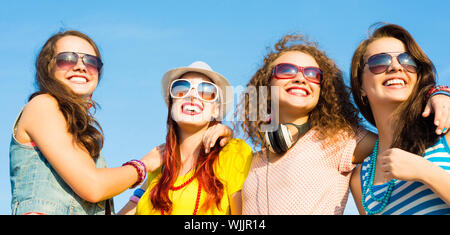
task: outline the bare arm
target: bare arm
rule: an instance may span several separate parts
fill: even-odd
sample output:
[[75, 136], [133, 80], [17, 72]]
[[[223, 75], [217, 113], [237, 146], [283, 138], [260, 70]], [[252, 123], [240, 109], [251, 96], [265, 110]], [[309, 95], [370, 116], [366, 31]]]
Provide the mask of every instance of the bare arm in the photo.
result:
[[[118, 215], [135, 215], [136, 213], [136, 211], [137, 203], [133, 202], [134, 201], [129, 200], [125, 206], [118, 212]], [[147, 180], [141, 185], [140, 189], [144, 190], [145, 191], [147, 187]]]
[[352, 163], [357, 164], [362, 163], [366, 157], [370, 155], [372, 151], [375, 144], [376, 138], [377, 140], [377, 135], [371, 132], [369, 132], [357, 145], [354, 152], [352, 160]]
[[231, 213], [233, 215], [241, 215], [242, 213], [242, 198], [241, 191], [237, 191], [231, 195], [230, 203]]
[[361, 166], [357, 166], [359, 167], [355, 168], [352, 174], [350, 182], [350, 188], [356, 205], [359, 213], [362, 215], [365, 215], [366, 213], [362, 205], [362, 194], [360, 178], [360, 174]]
[[67, 126], [66, 121], [63, 115], [60, 111], [56, 100], [49, 95], [39, 95], [31, 100], [24, 109], [21, 119], [22, 128], [30, 138], [35, 143], [54, 169], [74, 191], [77, 195], [86, 200], [92, 202], [98, 202], [112, 197], [124, 191], [138, 180], [138, 175], [133, 166], [126, 166], [114, 168], [96, 168], [95, 162], [84, 147], [74, 141], [74, 137], [67, 131]]

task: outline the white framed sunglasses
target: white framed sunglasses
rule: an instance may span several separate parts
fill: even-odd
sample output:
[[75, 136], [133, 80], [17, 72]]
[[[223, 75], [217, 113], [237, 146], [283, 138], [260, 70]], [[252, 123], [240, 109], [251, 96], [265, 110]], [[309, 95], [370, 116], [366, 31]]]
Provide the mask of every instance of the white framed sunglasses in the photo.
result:
[[214, 102], [218, 99], [219, 93], [219, 88], [214, 83], [206, 81], [193, 82], [193, 81], [185, 79], [179, 79], [172, 81], [169, 92], [172, 98], [184, 98], [188, 96], [191, 90], [191, 89], [195, 88], [195, 92], [194, 95], [199, 99], [206, 102]]

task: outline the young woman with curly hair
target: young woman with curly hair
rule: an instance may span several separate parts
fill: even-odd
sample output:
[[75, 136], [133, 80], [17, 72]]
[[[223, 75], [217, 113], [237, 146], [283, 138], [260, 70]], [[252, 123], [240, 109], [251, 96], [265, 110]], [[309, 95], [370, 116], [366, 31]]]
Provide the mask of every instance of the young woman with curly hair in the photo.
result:
[[[342, 214], [347, 201], [350, 177], [355, 165], [369, 155], [376, 139], [376, 135], [361, 128], [357, 110], [350, 101], [350, 92], [344, 83], [342, 73], [333, 61], [323, 51], [319, 50], [316, 44], [305, 39], [303, 35], [285, 35], [275, 46], [275, 50], [269, 52], [262, 65], [247, 84], [247, 88], [255, 87], [257, 95], [243, 96], [237, 114], [243, 114], [241, 127], [256, 147], [261, 144], [262, 148], [260, 152], [255, 153], [250, 170], [242, 191], [244, 214]], [[278, 110], [272, 110], [268, 104], [266, 112], [271, 114], [271, 118], [267, 120], [259, 113], [255, 121], [251, 112], [257, 102], [263, 100], [270, 104], [275, 98], [278, 102]], [[278, 131], [262, 131], [261, 126], [278, 120], [280, 124]], [[270, 88], [266, 98], [259, 87], [275, 87], [273, 95]]]
[[[351, 179], [351, 189], [360, 214], [450, 214], [450, 151], [449, 144], [450, 132], [443, 134], [435, 131], [435, 121], [432, 116], [426, 117], [421, 116], [422, 109], [426, 106], [428, 93], [435, 86], [436, 72], [433, 64], [408, 31], [397, 25], [387, 24], [376, 29], [370, 37], [360, 43], [353, 56], [351, 67], [351, 84], [356, 103], [367, 120], [377, 127], [379, 138], [372, 152], [356, 170]], [[448, 97], [444, 95], [439, 95], [443, 102], [444, 106], [449, 106], [450, 102]], [[448, 126], [443, 119], [443, 127]]]
[[[267, 111], [273, 117], [269, 122], [278, 119], [281, 124], [297, 125], [299, 131], [292, 131], [294, 145], [290, 148], [282, 147], [278, 134], [265, 133], [261, 131], [260, 126], [268, 123], [260, 117], [256, 120], [251, 120], [248, 107], [262, 95], [259, 91], [257, 96], [249, 96], [241, 101], [239, 112], [245, 114], [241, 126], [256, 147], [262, 142], [262, 151], [255, 153], [251, 169], [243, 189], [243, 214], [342, 214], [347, 200], [349, 181], [354, 162], [365, 157], [376, 137], [359, 126], [358, 113], [350, 101], [350, 93], [344, 83], [342, 73], [331, 59], [312, 42], [306, 40], [303, 35], [285, 35], [275, 46], [275, 51], [270, 51], [264, 60], [264, 64], [260, 67], [247, 85], [247, 87], [277, 87], [275, 94], [269, 93], [266, 98], [269, 104], [274, 98], [278, 100], [278, 113], [274, 113], [268, 104]], [[274, 138], [267, 138], [270, 134]]]

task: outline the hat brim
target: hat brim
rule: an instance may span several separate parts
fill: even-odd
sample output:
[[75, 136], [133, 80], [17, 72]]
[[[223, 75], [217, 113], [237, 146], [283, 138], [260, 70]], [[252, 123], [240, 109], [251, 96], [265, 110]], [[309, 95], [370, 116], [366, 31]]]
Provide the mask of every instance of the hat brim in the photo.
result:
[[233, 104], [233, 92], [227, 92], [227, 87], [231, 87], [227, 79], [219, 73], [205, 69], [188, 67], [181, 67], [170, 70], [164, 74], [161, 83], [163, 97], [167, 106], [169, 105], [169, 86], [171, 82], [179, 78], [186, 73], [191, 72], [195, 72], [203, 74], [209, 78], [213, 83], [217, 85], [220, 89], [222, 108], [222, 117], [223, 119], [231, 109]]

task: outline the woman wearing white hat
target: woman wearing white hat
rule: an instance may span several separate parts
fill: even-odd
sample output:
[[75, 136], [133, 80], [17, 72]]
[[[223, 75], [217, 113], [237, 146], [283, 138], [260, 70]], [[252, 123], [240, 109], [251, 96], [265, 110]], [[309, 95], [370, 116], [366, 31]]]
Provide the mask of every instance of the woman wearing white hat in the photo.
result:
[[226, 88], [229, 84], [226, 78], [212, 70], [206, 63], [198, 61], [186, 67], [176, 68], [169, 71], [163, 76], [162, 82], [163, 96], [168, 107], [167, 130], [166, 142], [162, 148], [155, 147], [155, 163], [150, 169], [145, 192], [137, 203], [136, 214], [195, 214], [241, 214], [241, 197], [240, 193], [251, 163], [252, 150], [244, 141], [237, 139], [230, 140], [227, 145], [223, 147], [219, 144], [214, 145], [210, 151], [206, 151], [201, 143], [202, 139], [209, 127], [217, 123], [225, 116], [233, 102], [233, 98], [225, 93]]

